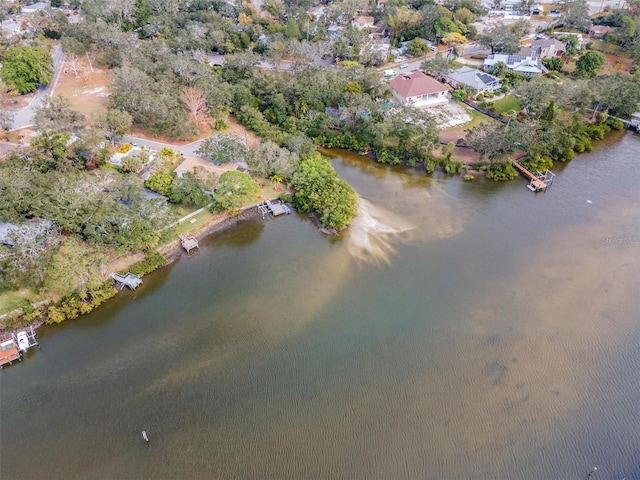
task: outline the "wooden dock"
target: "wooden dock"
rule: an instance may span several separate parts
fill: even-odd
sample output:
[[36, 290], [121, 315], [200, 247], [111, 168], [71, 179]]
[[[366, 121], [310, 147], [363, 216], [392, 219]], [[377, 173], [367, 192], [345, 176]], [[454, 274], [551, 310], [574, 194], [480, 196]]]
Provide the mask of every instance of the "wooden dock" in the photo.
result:
[[262, 214], [263, 220], [267, 213], [271, 213], [274, 217], [279, 216], [285, 214], [290, 214], [291, 212], [290, 208], [285, 204], [283, 202], [275, 203], [267, 199], [266, 201], [258, 205], [258, 211]]
[[187, 251], [185, 252], [190, 253], [191, 250], [199, 248], [199, 244], [198, 240], [193, 237], [189, 235], [183, 235], [179, 235], [182, 247]]
[[10, 338], [0, 342], [0, 368], [7, 364], [11, 365], [14, 361], [19, 360], [21, 361], [21, 354], [18, 348], [17, 342], [14, 338]]
[[114, 279], [116, 283], [116, 287], [119, 291], [126, 286], [130, 288], [131, 290], [135, 290], [142, 282], [141, 278], [138, 276], [129, 272], [127, 272], [124, 276], [116, 273], [111, 274], [110, 278]]
[[548, 169], [545, 174], [535, 174], [530, 171], [519, 162], [514, 160], [513, 166], [518, 170], [526, 177], [530, 179], [530, 182], [527, 186], [531, 191], [536, 192], [545, 190], [550, 186], [553, 181], [555, 174]]

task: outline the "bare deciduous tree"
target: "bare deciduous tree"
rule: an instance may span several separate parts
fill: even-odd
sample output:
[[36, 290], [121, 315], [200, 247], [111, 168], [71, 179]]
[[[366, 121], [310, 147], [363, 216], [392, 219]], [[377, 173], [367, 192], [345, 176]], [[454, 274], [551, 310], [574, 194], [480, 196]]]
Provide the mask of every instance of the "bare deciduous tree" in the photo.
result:
[[204, 123], [208, 121], [209, 117], [209, 109], [206, 96], [200, 88], [194, 87], [184, 87], [181, 94], [181, 99], [184, 105], [185, 109], [189, 116], [191, 116], [196, 123]]
[[73, 53], [66, 53], [65, 56], [65, 61], [69, 67], [73, 72], [75, 77], [77, 78], [78, 76], [78, 70], [80, 66], [80, 57]]

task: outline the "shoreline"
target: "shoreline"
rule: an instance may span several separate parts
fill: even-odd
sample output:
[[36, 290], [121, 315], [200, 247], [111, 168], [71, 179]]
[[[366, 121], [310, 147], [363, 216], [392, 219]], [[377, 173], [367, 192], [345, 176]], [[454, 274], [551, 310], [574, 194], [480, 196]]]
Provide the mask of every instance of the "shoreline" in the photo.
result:
[[[257, 208], [257, 204], [253, 204], [245, 207], [235, 215], [219, 214], [219, 217], [214, 216], [211, 221], [200, 226], [191, 233], [198, 241], [202, 241], [212, 234], [234, 227], [243, 222], [260, 218]], [[166, 258], [166, 262], [155, 270], [156, 271], [173, 263], [185, 253], [178, 238], [172, 241], [154, 250], [162, 255]], [[30, 327], [37, 329], [45, 325], [48, 325], [45, 318], [41, 318], [16, 328], [0, 328], [0, 338], [11, 335]], [[10, 312], [0, 315], [0, 320], [22, 311], [22, 309], [17, 309]], [[54, 302], [52, 299], [45, 299], [35, 304], [41, 306]], [[132, 260], [131, 264], [135, 263], [135, 257], [139, 252], [125, 257]], [[108, 281], [108, 276], [104, 281]], [[99, 305], [93, 311], [99, 308]]]
[[[238, 213], [234, 215], [230, 215], [220, 214], [220, 218], [215, 218], [194, 230], [189, 232], [194, 237], [200, 242], [212, 234], [234, 227], [243, 222], [259, 218], [259, 214], [257, 208], [257, 204], [253, 204], [245, 207]], [[163, 267], [168, 265], [174, 261], [185, 253], [178, 238], [166, 244], [156, 250], [168, 260]]]
[[[233, 215], [225, 214], [217, 214], [208, 222], [189, 232], [200, 242], [210, 235], [236, 226], [243, 222], [260, 218], [257, 208], [258, 202], [241, 209], [238, 213]], [[176, 261], [184, 252], [179, 239], [176, 239], [154, 250], [166, 257], [166, 261], [160, 268], [165, 267]], [[47, 324], [45, 319], [39, 319], [17, 328], [6, 328], [0, 327], [0, 337], [20, 331], [31, 326], [35, 329]], [[605, 146], [613, 141], [618, 141], [627, 130], [617, 132], [611, 129], [602, 140], [594, 140], [594, 150], [598, 146]], [[331, 156], [331, 152], [341, 151], [348, 152], [370, 160], [379, 165], [371, 151], [364, 155], [358, 152], [340, 149], [318, 147], [317, 150], [324, 155]], [[487, 172], [471, 168], [465, 172], [458, 174], [469, 173], [475, 176], [485, 176]], [[399, 167], [406, 169], [421, 169], [423, 164], [410, 165], [400, 164]], [[140, 254], [140, 251], [123, 258], [132, 260], [122, 271], [126, 269], [135, 262], [134, 257]], [[315, 224], [323, 234], [331, 234], [336, 232], [326, 231], [320, 227], [316, 217], [312, 215]], [[1, 320], [22, 310], [18, 309], [0, 315]], [[36, 305], [45, 305], [54, 301], [50, 299], [38, 301]], [[557, 162], [561, 165], [565, 165], [571, 162]]]

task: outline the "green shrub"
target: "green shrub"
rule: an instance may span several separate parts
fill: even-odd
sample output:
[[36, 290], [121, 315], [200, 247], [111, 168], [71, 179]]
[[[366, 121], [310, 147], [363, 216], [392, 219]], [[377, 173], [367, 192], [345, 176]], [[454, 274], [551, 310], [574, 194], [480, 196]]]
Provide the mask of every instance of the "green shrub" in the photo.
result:
[[46, 323], [50, 324], [55, 323], [60, 323], [68, 319], [72, 319], [90, 312], [110, 298], [116, 295], [117, 291], [113, 284], [113, 280], [109, 280], [95, 287], [76, 292], [63, 298], [57, 305], [51, 305], [46, 308]]
[[166, 264], [167, 260], [163, 255], [158, 252], [150, 252], [146, 254], [144, 259], [131, 265], [126, 271], [122, 271], [119, 273], [124, 274], [129, 272], [139, 276], [142, 276], [152, 272], [158, 268]]
[[494, 162], [490, 164], [487, 174], [487, 178], [492, 179], [495, 181], [502, 181], [511, 180], [516, 177], [517, 173], [510, 162]]
[[226, 120], [222, 119], [216, 119], [214, 125], [214, 130], [219, 131], [227, 130], [229, 128], [229, 124]]
[[292, 195], [286, 192], [282, 192], [278, 197], [281, 202], [288, 203], [292, 202], [293, 197], [292, 196]]
[[474, 179], [475, 177], [474, 175], [470, 174], [465, 174], [463, 178], [464, 178], [465, 181], [470, 181]]
[[467, 98], [467, 94], [466, 90], [462, 89], [458, 89], [451, 92], [451, 96], [453, 100], [459, 101], [463, 101]]
[[551, 158], [547, 157], [541, 157], [535, 158], [531, 157], [524, 160], [520, 162], [529, 170], [535, 173], [538, 172], [544, 172], [549, 169], [553, 166], [553, 162]]
[[611, 129], [616, 130], [623, 130], [624, 128], [624, 123], [620, 120], [616, 118], [610, 117], [608, 117], [606, 123]]

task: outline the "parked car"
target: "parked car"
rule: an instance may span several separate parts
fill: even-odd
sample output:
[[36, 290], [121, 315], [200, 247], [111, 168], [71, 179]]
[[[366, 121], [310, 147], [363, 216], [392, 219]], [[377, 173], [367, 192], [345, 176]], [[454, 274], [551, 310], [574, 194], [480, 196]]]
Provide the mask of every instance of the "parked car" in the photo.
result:
[[550, 13], [553, 14], [558, 14], [562, 13], [560, 11], [556, 9], [554, 9], [550, 10]]
[[438, 48], [436, 46], [432, 45], [429, 47], [431, 51], [436, 52], [438, 51]]
[[406, 63], [404, 63], [399, 66], [400, 69], [404, 69], [408, 68], [408, 64]]

